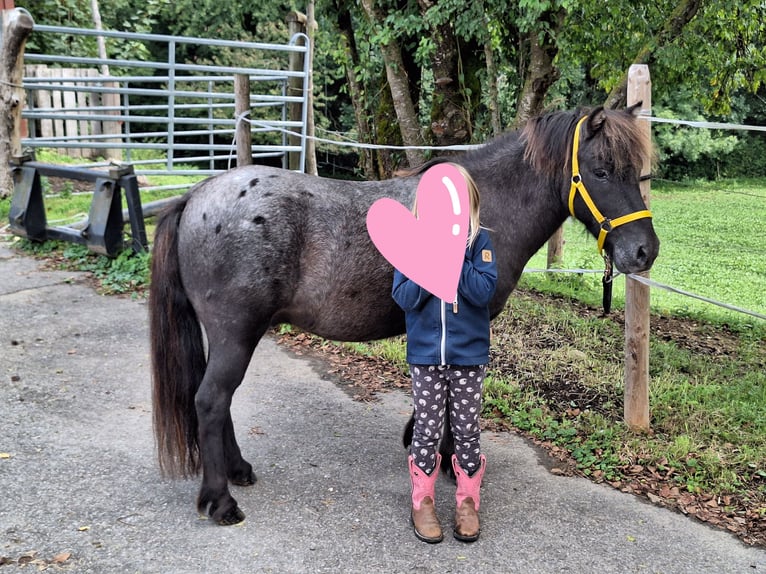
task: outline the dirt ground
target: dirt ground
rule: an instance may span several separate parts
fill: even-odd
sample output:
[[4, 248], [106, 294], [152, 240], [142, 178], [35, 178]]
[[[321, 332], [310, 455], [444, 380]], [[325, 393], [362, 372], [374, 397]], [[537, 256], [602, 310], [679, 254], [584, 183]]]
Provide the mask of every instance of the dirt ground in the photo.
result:
[[[682, 491], [672, 479], [672, 473], [644, 465], [630, 465], [624, 469], [625, 480], [610, 482], [595, 476], [596, 482], [604, 482], [621, 491], [645, 498], [657, 505], [665, 507], [734, 533], [747, 544], [766, 546], [766, 518], [745, 501], [732, 497]], [[376, 393], [388, 389], [409, 389], [410, 382], [407, 375], [385, 360], [359, 355], [299, 332], [279, 334], [279, 342], [297, 354], [321, 359], [327, 363], [328, 373], [338, 379], [358, 401], [375, 400]], [[540, 373], [529, 372], [529, 365], [525, 365], [525, 372], [514, 372], [515, 364], [511, 357], [504, 356], [502, 347], [493, 346], [492, 367], [517, 380], [534, 380], [536, 388], [557, 413], [571, 408], [597, 410], [617, 421], [622, 417], [622, 399], [613, 397], [608, 402], [595, 391], [573, 383], [573, 377], [559, 376], [552, 379]], [[651, 322], [652, 336], [671, 342], [694, 353], [725, 357], [737, 355], [738, 335], [724, 329], [712, 329], [695, 321], [675, 317], [653, 316]], [[514, 329], [514, 336], [522, 337], [530, 353], [551, 348], [559, 343], [530, 325], [501, 317], [493, 329]], [[528, 436], [557, 462], [551, 466], [551, 471], [558, 474], [579, 475], [576, 463], [565, 449]], [[602, 315], [601, 310], [569, 300], [548, 297], [532, 292], [518, 292], [523, 296], [563, 306], [585, 317]], [[608, 319], [622, 326], [625, 320], [621, 312], [613, 311]], [[498, 423], [486, 420], [485, 427], [497, 429]], [[766, 352], [762, 367], [766, 369]]]

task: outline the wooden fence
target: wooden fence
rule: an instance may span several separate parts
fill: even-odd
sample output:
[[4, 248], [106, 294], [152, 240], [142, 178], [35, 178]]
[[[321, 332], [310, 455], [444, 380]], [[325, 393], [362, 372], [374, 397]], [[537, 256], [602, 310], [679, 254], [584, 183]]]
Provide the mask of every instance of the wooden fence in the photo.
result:
[[[101, 114], [120, 115], [120, 93], [101, 93], [88, 90], [99, 83], [100, 74], [98, 70], [90, 68], [52, 68], [45, 65], [29, 65], [24, 67], [24, 76], [30, 80], [39, 79], [46, 89], [28, 90], [28, 106], [41, 115], [27, 128], [32, 136], [47, 139], [65, 139], [87, 142], [89, 136], [113, 135], [118, 136], [113, 140], [116, 144], [120, 143], [121, 121], [104, 121], [100, 119], [88, 119], [86, 115]], [[82, 148], [58, 148], [57, 153], [78, 158], [93, 158], [106, 155], [107, 159], [122, 160], [121, 149], [106, 149]], [[117, 84], [110, 83], [105, 87], [118, 87]], [[71, 115], [73, 119], [67, 119], [66, 115]], [[52, 117], [45, 117], [47, 113]]]

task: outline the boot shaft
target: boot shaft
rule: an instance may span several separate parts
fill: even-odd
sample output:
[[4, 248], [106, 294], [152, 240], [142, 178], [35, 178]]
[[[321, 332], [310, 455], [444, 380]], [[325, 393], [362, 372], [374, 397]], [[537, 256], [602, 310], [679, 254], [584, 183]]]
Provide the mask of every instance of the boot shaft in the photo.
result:
[[412, 486], [412, 505], [415, 510], [419, 510], [422, 502], [425, 497], [430, 497], [433, 503], [435, 500], [435, 484], [438, 477], [439, 466], [441, 461], [441, 455], [437, 453], [436, 458], [437, 458], [435, 467], [430, 476], [427, 474], [415, 464], [414, 459], [411, 454], [408, 458], [408, 465], [410, 478]]
[[457, 484], [456, 495], [456, 502], [458, 507], [461, 507], [466, 498], [471, 498], [475, 506], [475, 510], [478, 511], [480, 504], [480, 490], [482, 481], [486, 467], [486, 459], [483, 453], [480, 457], [480, 465], [478, 470], [470, 477], [460, 466], [456, 455], [452, 455], [452, 464], [456, 477]]

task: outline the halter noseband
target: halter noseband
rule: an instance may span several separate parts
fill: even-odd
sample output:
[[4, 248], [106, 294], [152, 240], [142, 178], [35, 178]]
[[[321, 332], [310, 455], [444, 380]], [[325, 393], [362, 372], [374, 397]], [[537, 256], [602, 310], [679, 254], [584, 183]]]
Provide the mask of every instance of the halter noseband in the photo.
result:
[[600, 227], [597, 243], [598, 252], [602, 254], [607, 233], [617, 227], [642, 218], [652, 218], [650, 210], [640, 210], [611, 220], [603, 216], [594, 203], [583, 182], [579, 171], [578, 154], [581, 124], [586, 120], [587, 115], [579, 120], [575, 128], [572, 155], [572, 177], [568, 202], [570, 214], [575, 218], [574, 201], [578, 192]]

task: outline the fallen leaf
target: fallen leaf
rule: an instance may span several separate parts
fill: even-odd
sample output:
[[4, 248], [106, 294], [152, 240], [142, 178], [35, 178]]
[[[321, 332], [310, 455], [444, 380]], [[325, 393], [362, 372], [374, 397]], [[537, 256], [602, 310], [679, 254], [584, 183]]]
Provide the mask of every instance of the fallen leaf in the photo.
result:
[[649, 492], [648, 491], [647, 496], [652, 503], [656, 504], [662, 501], [661, 497]]
[[67, 561], [71, 556], [71, 552], [61, 552], [53, 557], [52, 562], [55, 563], [60, 564]]
[[32, 562], [35, 558], [37, 551], [33, 550], [25, 553], [18, 558], [17, 564], [22, 565], [28, 564]]
[[91, 527], [88, 525], [84, 525], [86, 526], [82, 526], [78, 527], [78, 531], [82, 531], [81, 532], [85, 531], [89, 531]]
[[12, 455], [10, 453], [4, 452], [0, 452], [0, 459], [7, 459], [11, 458]]

